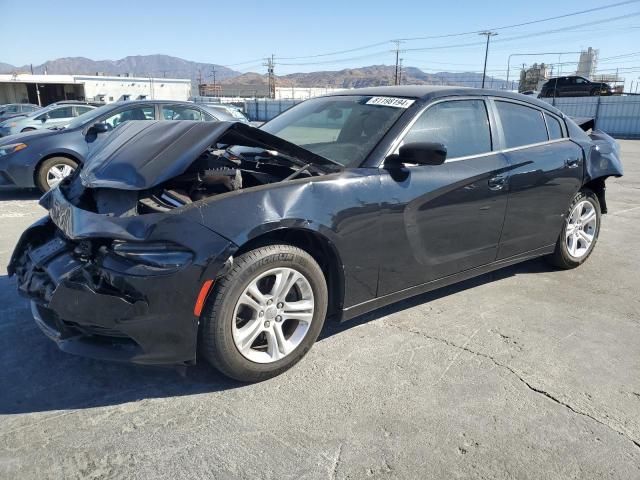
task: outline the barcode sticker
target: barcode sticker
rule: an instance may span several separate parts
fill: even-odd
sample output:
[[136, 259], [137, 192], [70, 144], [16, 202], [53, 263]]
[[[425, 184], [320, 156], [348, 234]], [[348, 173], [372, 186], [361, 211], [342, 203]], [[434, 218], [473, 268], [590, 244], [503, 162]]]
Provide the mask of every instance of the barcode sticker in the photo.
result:
[[374, 105], [387, 106], [397, 108], [401, 108], [405, 109], [410, 107], [416, 100], [403, 98], [393, 97], [373, 97], [365, 103], [369, 105]]

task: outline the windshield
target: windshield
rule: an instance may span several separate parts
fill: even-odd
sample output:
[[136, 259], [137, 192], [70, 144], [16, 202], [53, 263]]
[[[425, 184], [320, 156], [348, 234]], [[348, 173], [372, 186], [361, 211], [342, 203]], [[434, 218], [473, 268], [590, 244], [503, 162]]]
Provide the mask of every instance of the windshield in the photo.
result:
[[[290, 109], [263, 125], [261, 129], [328, 159], [345, 166], [359, 166], [406, 109], [376, 101], [381, 97], [361, 96], [346, 96], [321, 97], [308, 100]], [[407, 106], [414, 102], [406, 100]]]
[[108, 104], [89, 111], [77, 117], [66, 126], [67, 129], [71, 129], [83, 126], [88, 123], [96, 119], [102, 115], [114, 109], [114, 107], [119, 106], [119, 104]]

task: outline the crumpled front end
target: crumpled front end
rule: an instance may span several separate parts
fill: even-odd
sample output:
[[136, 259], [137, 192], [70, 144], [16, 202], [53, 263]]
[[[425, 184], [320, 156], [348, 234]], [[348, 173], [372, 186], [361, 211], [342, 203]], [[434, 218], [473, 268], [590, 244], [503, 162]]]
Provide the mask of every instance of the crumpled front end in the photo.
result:
[[189, 219], [166, 215], [164, 219], [149, 220], [142, 217], [114, 218], [79, 209], [70, 204], [59, 189], [54, 189], [49, 199], [52, 205], [50, 214], [24, 232], [15, 250], [9, 266], [9, 275], [16, 275], [19, 292], [29, 298], [36, 323], [64, 351], [89, 357], [146, 364], [192, 364], [196, 357], [198, 318], [194, 310], [202, 285], [220, 272], [232, 249], [232, 243]]
[[585, 176], [587, 182], [599, 178], [605, 178], [610, 176], [619, 177], [623, 175], [623, 170], [620, 153], [620, 145], [613, 137], [600, 130], [594, 130], [588, 135], [593, 143], [592, 147], [587, 160]]

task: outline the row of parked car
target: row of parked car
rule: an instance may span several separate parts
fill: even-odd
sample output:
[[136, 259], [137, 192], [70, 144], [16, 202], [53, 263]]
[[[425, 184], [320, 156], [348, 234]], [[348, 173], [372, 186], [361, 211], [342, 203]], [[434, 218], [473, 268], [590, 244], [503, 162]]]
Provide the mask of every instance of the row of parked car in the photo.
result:
[[233, 107], [219, 104], [211, 105], [186, 102], [151, 100], [117, 102], [100, 106], [88, 103], [64, 101], [30, 111], [23, 109], [25, 104], [13, 104], [0, 106], [0, 115], [8, 115], [0, 124], [0, 155], [5, 161], [0, 162], [0, 187], [38, 188], [44, 192], [55, 186], [65, 177], [71, 174], [84, 160], [100, 135], [129, 120], [157, 120], [230, 121], [249, 122], [240, 110]]

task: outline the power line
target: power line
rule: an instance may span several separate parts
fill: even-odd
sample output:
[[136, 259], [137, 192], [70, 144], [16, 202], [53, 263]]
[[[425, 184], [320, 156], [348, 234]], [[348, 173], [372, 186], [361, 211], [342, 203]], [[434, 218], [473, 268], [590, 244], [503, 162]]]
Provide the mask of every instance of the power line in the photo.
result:
[[[628, 14], [594, 21], [572, 26], [537, 32], [531, 32], [526, 34], [494, 40], [497, 42], [507, 42], [522, 39], [529, 39], [533, 35], [560, 33], [576, 28], [598, 24], [606, 23], [634, 16], [640, 16], [640, 11]], [[472, 46], [484, 45], [485, 42], [469, 42], [471, 43], [458, 44], [442, 45], [427, 47], [404, 49], [407, 51], [424, 51]]]
[[[290, 60], [307, 59], [339, 55], [361, 51], [399, 41], [409, 41], [456, 37], [469, 35], [478, 34], [486, 30], [473, 30], [475, 31], [462, 32], [447, 34], [418, 37], [412, 37], [389, 40], [374, 43], [355, 48], [336, 51], [302, 56], [278, 57], [281, 60]], [[491, 28], [492, 31], [503, 30], [561, 19], [584, 14], [623, 6], [640, 2], [640, 0], [629, 0], [627, 1], [614, 3], [588, 9], [540, 19], [509, 25]], [[233, 66], [251, 63], [255, 62], [255, 59], [250, 61], [227, 65], [224, 66]], [[476, 42], [470, 45], [477, 45]]]
[[[589, 9], [560, 15], [537, 20], [535, 20], [504, 26], [487, 29], [492, 31], [503, 30], [513, 28], [560, 19], [592, 12], [613, 8], [630, 4], [636, 3], [640, 0], [631, 0], [629, 1], [619, 2]], [[477, 30], [479, 31], [464, 32], [444, 35], [404, 38], [399, 40], [407, 41], [442, 38], [460, 36], [475, 34], [480, 34], [485, 30]]]

